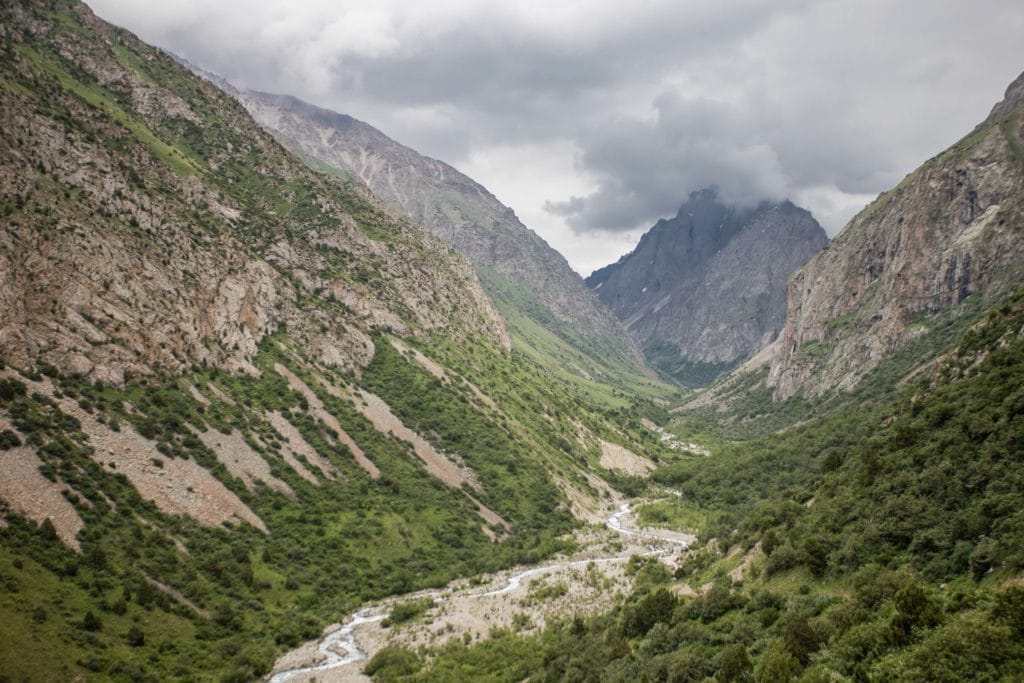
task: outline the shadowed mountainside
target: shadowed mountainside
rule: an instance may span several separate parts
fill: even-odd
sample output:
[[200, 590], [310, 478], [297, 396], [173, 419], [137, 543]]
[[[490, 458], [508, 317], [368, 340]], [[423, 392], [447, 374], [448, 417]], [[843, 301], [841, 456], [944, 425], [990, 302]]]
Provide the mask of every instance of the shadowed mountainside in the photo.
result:
[[620, 319], [645, 352], [648, 362], [669, 376], [690, 386], [706, 385], [718, 375], [742, 362], [774, 340], [784, 322], [786, 281], [793, 272], [828, 243], [824, 231], [808, 212], [787, 202], [742, 209], [725, 205], [712, 189], [693, 193], [674, 219], [661, 220], [644, 235], [635, 249], [615, 263], [594, 272], [585, 282]]

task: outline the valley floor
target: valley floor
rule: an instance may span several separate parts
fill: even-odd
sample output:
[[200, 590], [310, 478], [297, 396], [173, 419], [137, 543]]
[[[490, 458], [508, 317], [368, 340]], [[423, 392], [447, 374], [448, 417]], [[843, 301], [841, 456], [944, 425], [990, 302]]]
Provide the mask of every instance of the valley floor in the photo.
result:
[[[696, 537], [663, 529], [637, 527], [630, 504], [617, 500], [609, 504], [605, 528], [593, 527], [578, 533], [575, 540], [579, 550], [571, 556], [538, 565], [505, 571], [480, 579], [461, 579], [441, 588], [375, 602], [346, 617], [344, 623], [327, 626], [321, 639], [306, 643], [279, 658], [269, 679], [273, 683], [304, 680], [313, 675], [317, 681], [335, 683], [370, 680], [362, 671], [368, 660], [387, 646], [400, 645], [411, 648], [439, 646], [457, 637], [467, 643], [485, 639], [496, 629], [507, 629], [525, 633], [544, 628], [549, 618], [584, 616], [606, 611], [630, 593], [633, 581], [626, 569], [631, 556], [655, 556], [672, 568]], [[423, 600], [430, 605], [423, 615], [408, 622], [385, 628], [383, 621], [394, 609]]]

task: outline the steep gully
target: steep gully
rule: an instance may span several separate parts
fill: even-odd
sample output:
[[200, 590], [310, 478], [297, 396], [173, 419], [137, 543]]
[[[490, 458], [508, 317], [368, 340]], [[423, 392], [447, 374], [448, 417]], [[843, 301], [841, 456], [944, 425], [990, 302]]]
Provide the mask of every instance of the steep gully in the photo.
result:
[[[507, 576], [502, 586], [483, 590], [470, 588], [428, 590], [404, 597], [408, 599], [431, 599], [439, 604], [457, 599], [473, 600], [509, 594], [521, 588], [527, 579], [561, 570], [602, 564], [623, 563], [632, 555], [661, 556], [687, 549], [696, 538], [692, 535], [656, 528], [638, 528], [631, 522], [631, 503], [625, 502], [604, 522], [607, 528], [634, 543], [640, 542], [646, 549], [641, 553], [618, 553], [584, 559], [564, 560], [521, 569]], [[328, 673], [365, 660], [373, 653], [366, 652], [355, 632], [361, 626], [382, 621], [388, 614], [388, 601], [371, 604], [351, 614], [340, 627], [323, 636], [316, 644], [315, 651], [316, 663], [285, 669], [272, 674], [269, 683], [285, 683], [303, 675]], [[289, 656], [285, 655], [278, 663], [287, 661]], [[349, 672], [357, 678], [363, 678], [356, 672]], [[310, 648], [308, 644], [299, 649]]]

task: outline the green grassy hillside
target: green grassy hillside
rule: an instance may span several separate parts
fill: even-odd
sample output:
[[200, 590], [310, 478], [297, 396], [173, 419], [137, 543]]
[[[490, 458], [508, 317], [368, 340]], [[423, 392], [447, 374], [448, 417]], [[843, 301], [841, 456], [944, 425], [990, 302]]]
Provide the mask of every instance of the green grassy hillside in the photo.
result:
[[[562, 387], [547, 381], [531, 362], [474, 346], [470, 358], [444, 354], [449, 367], [460, 360], [482, 393], [495, 403], [490, 406], [453, 373], [446, 384], [378, 337], [377, 354], [358, 381], [304, 358], [284, 334], [266, 339], [256, 361], [261, 378], [208, 369], [168, 378], [156, 385], [112, 387], [63, 376], [45, 364], [26, 377], [7, 367], [0, 388], [0, 414], [11, 421], [0, 463], [29, 445], [38, 455], [44, 476], [63, 485], [66, 497], [85, 524], [78, 553], [61, 542], [50, 525], [32, 523], [4, 504], [5, 527], [0, 528], [0, 570], [6, 591], [0, 669], [17, 678], [60, 680], [84, 672], [122, 680], [214, 679], [247, 680], [266, 671], [278, 653], [318, 634], [322, 626], [367, 600], [542, 559], [568, 546], [558, 537], [576, 525], [554, 475], [588, 490], [583, 473], [596, 468], [597, 452], [578, 443], [569, 420], [547, 420], [543, 415], [571, 416], [610, 436], [612, 424]], [[260, 519], [267, 533], [239, 521], [211, 527], [186, 516], [168, 514], [142, 496], [84, 432], [74, 407], [116, 433], [136, 432], [154, 445], [152, 465], [159, 470], [175, 459], [191, 460], [210, 471]], [[384, 399], [401, 421], [445, 453], [456, 454], [475, 474], [480, 485], [473, 498], [431, 476], [405, 442], [380, 432], [345, 395], [359, 386]], [[249, 488], [197, 434], [231, 434], [237, 431], [292, 494], [259, 483]], [[305, 479], [283, 459], [290, 443], [268, 419], [268, 410], [280, 414], [338, 473], [331, 479], [303, 459], [315, 481]], [[290, 389], [278, 363], [300, 377], [382, 473], [376, 480], [361, 468], [301, 392]], [[476, 513], [475, 498], [508, 523], [490, 525]], [[633, 430], [636, 441], [658, 448], [642, 430]], [[624, 418], [614, 431], [629, 429]], [[618, 422], [629, 410], [611, 416]]]
[[[700, 680], [813, 681], [906, 680], [1016, 680], [1024, 674], [1024, 592], [1019, 578], [1024, 565], [1024, 483], [1021, 479], [1024, 436], [1024, 296], [1023, 292], [991, 310], [964, 334], [942, 361], [885, 400], [846, 408], [780, 433], [741, 442], [721, 442], [712, 457], [682, 460], [656, 471], [654, 480], [682, 494], [648, 509], [648, 520], [702, 527], [703, 548], [690, 554], [673, 575], [656, 563], [637, 566], [648, 573], [628, 600], [598, 618], [566, 620], [531, 638], [500, 632], [493, 642], [470, 648], [451, 646], [405, 664], [406, 675], [380, 661], [378, 680], [458, 680], [466, 671], [486, 680], [529, 680], [674, 681]], [[682, 583], [699, 590], [697, 597], [679, 597]], [[743, 563], [742, 575], [729, 577]]]

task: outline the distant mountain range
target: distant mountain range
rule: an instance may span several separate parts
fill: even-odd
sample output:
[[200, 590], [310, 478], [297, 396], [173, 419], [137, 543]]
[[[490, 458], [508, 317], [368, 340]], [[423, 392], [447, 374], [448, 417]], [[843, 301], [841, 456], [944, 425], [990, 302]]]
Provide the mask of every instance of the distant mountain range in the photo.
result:
[[786, 281], [793, 272], [828, 243], [827, 235], [810, 213], [788, 202], [761, 204], [750, 209], [725, 205], [713, 189], [693, 193], [674, 219], [661, 220], [644, 235], [635, 249], [615, 263], [595, 271], [585, 282], [618, 317], [645, 352], [649, 363], [674, 379], [690, 386], [702, 386], [749, 357], [774, 340], [784, 321]]

